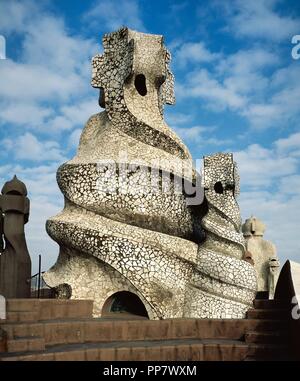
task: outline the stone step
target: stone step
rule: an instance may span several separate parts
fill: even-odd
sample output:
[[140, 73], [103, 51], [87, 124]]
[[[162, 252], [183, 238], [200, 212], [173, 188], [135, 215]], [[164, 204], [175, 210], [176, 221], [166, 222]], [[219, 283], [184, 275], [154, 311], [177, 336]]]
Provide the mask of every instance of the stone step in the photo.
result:
[[0, 324], [13, 323], [22, 323], [33, 322], [37, 322], [38, 318], [38, 312], [36, 311], [7, 311], [6, 316], [6, 321]]
[[5, 323], [10, 322], [24, 322], [42, 320], [73, 319], [92, 318], [93, 304], [93, 300], [77, 300], [47, 299], [7, 299], [7, 318]]
[[79, 337], [81, 341], [112, 341], [168, 339], [185, 338], [196, 338], [203, 339], [208, 338], [241, 339], [248, 330], [277, 330], [282, 328], [283, 323], [278, 321], [262, 320], [248, 320], [244, 319], [236, 322], [227, 320], [223, 321], [217, 320], [196, 320], [192, 319], [186, 320], [139, 321], [107, 321], [100, 319], [89, 319], [91, 320], [57, 321], [40, 322], [33, 324], [12, 324], [5, 327], [8, 337], [11, 338], [25, 336], [44, 336], [48, 346], [63, 343], [67, 340], [78, 341]]
[[240, 341], [224, 340], [171, 340], [167, 341], [146, 341], [103, 343], [94, 344], [89, 343], [78, 345], [65, 345], [49, 347], [44, 351], [39, 353], [15, 354], [5, 355], [0, 358], [1, 361], [81, 361], [87, 360], [98, 361], [138, 361], [142, 360], [153, 361], [240, 361], [246, 358], [248, 351], [248, 345]]
[[37, 311], [39, 306], [39, 300], [37, 299], [7, 299], [6, 302], [6, 307], [7, 311], [12, 312], [22, 312], [33, 311]]
[[255, 299], [254, 302], [254, 308], [259, 309], [286, 309], [290, 308], [291, 304], [287, 303], [286, 301], [282, 300], [260, 299]]
[[263, 361], [261, 360], [268, 361], [279, 361], [288, 360], [290, 359], [288, 346], [284, 344], [280, 345], [281, 344], [249, 344], [249, 347], [248, 352], [246, 358], [249, 357], [256, 360], [257, 361]]
[[242, 341], [225, 340], [213, 339], [207, 339], [202, 341], [203, 343], [203, 361], [240, 361], [244, 360], [247, 355], [248, 351], [248, 345]]
[[224, 320], [214, 319], [176, 319], [152, 321], [148, 320], [121, 321], [117, 320], [91, 319], [82, 319], [80, 320], [57, 320], [42, 321], [34, 323], [20, 323], [7, 324], [4, 326], [8, 339], [12, 339], [19, 337], [39, 336], [44, 338], [46, 345], [55, 345], [69, 343], [96, 342], [128, 341], [139, 340], [158, 340], [183, 339], [223, 339], [242, 340], [247, 332], [252, 331], [276, 331], [284, 329], [284, 322], [274, 320], [228, 319]]
[[251, 309], [247, 311], [247, 318], [250, 319], [258, 319], [283, 320], [288, 319], [289, 315], [289, 311], [285, 309]]
[[17, 338], [12, 340], [8, 340], [7, 343], [7, 351], [8, 353], [19, 352], [26, 352], [41, 351], [45, 350], [45, 341], [43, 338], [39, 337], [24, 337], [20, 338]]
[[40, 320], [57, 319], [73, 319], [92, 318], [93, 308], [93, 300], [52, 300], [40, 299]]
[[280, 331], [268, 332], [250, 331], [245, 334], [245, 342], [248, 343], [252, 343], [273, 344], [282, 344], [282, 343], [287, 341], [287, 332], [285, 331]]

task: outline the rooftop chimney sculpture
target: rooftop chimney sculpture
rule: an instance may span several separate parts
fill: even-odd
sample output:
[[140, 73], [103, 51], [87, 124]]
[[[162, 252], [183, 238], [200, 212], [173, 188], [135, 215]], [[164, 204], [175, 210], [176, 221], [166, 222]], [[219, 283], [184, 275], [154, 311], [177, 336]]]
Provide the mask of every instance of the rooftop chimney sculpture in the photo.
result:
[[83, 298], [94, 299], [94, 315], [99, 316], [118, 310], [132, 311], [129, 306], [141, 304], [140, 313], [152, 319], [191, 317], [198, 318], [243, 318], [251, 305], [256, 293], [256, 277], [254, 267], [244, 260], [245, 242], [240, 230], [241, 222], [236, 197], [238, 193], [238, 179], [236, 167], [231, 154], [218, 154], [205, 157], [203, 184], [198, 184], [199, 176], [193, 167], [192, 158], [186, 146], [164, 121], [163, 114], [164, 104], [174, 104], [174, 78], [169, 68], [170, 54], [164, 46], [162, 36], [139, 33], [125, 28], [106, 35], [103, 39], [104, 53], [93, 58], [92, 86], [100, 89], [99, 105], [106, 110], [89, 118], [81, 136], [77, 155], [58, 169], [57, 180], [65, 199], [65, 206], [62, 212], [46, 221], [48, 234], [61, 246], [58, 261], [43, 277], [50, 287], [67, 287], [72, 298]]
[[24, 183], [15, 176], [12, 180], [5, 183], [2, 189], [2, 195], [0, 195], [0, 286], [0, 293], [7, 298], [26, 298], [30, 297], [31, 260], [27, 248], [24, 230], [24, 225], [28, 222], [29, 216], [29, 200], [27, 197], [27, 190]]
[[276, 285], [280, 270], [280, 265], [275, 246], [272, 242], [268, 241], [263, 238], [266, 228], [265, 224], [259, 219], [254, 216], [249, 217], [242, 226], [243, 234], [246, 240], [246, 246], [248, 251], [251, 252], [255, 270], [256, 270], [258, 283], [258, 297], [264, 297], [272, 299], [274, 296]]

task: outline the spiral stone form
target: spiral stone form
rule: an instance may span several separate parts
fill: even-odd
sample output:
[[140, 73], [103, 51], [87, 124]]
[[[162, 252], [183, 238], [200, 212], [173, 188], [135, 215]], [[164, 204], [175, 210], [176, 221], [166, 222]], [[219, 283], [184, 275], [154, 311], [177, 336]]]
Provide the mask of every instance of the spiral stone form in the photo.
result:
[[202, 221], [202, 226], [206, 234], [206, 240], [198, 247], [197, 269], [194, 274], [193, 286], [199, 290], [194, 295], [192, 303], [195, 307], [195, 314], [202, 318], [215, 317], [222, 318], [226, 317], [235, 318], [243, 317], [255, 298], [257, 283], [256, 276], [253, 266], [244, 260], [245, 252], [245, 242], [241, 230], [241, 221], [239, 209], [236, 199], [239, 191], [239, 181], [237, 169], [231, 154], [221, 153], [204, 157], [204, 176], [203, 180], [205, 191], [205, 198], [207, 205], [207, 212]]
[[[232, 317], [243, 318], [255, 293], [253, 268], [242, 259], [244, 244], [239, 232], [238, 207], [232, 190], [221, 199], [214, 188], [216, 181], [233, 188], [235, 168], [227, 155], [204, 158], [204, 202], [200, 205], [191, 205], [184, 184], [196, 188], [196, 193], [203, 189], [197, 182], [198, 176], [193, 167], [191, 155], [185, 145], [163, 120], [163, 104], [174, 102], [173, 88], [174, 78], [168, 67], [170, 55], [164, 46], [162, 36], [148, 35], [123, 28], [119, 31], [103, 36], [104, 53], [95, 57], [92, 62], [93, 70], [92, 85], [101, 90], [105, 111], [92, 116], [86, 124], [81, 136], [77, 155], [58, 169], [57, 180], [65, 200], [65, 206], [62, 212], [46, 221], [47, 233], [61, 246], [57, 262], [44, 276], [46, 283], [52, 287], [67, 285], [72, 298], [94, 299], [94, 316], [101, 316], [106, 302], [111, 296], [124, 291], [136, 294], [144, 305], [150, 319], [193, 317]], [[136, 78], [142, 74], [145, 80], [146, 91], [142, 96], [136, 85]], [[205, 230], [207, 238], [202, 243]], [[217, 165], [220, 158], [223, 165]]]

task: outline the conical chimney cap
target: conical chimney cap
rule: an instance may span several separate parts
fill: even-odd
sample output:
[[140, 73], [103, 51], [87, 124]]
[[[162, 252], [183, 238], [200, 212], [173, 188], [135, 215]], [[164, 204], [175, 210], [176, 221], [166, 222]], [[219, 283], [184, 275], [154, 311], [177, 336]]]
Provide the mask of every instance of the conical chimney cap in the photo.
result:
[[13, 179], [5, 183], [2, 189], [2, 194], [18, 194], [23, 196], [27, 196], [27, 189], [24, 183], [18, 179], [16, 175], [14, 175]]

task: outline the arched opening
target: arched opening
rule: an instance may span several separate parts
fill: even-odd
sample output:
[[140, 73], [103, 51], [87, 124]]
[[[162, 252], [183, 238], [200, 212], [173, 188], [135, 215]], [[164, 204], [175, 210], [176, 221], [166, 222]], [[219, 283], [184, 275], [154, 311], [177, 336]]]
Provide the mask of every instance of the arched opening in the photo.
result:
[[131, 317], [149, 319], [147, 311], [143, 303], [139, 297], [133, 293], [126, 291], [120, 291], [110, 296], [105, 302], [102, 309], [102, 317], [126, 318]]
[[138, 92], [141, 96], [145, 96], [147, 94], [146, 79], [144, 75], [142, 74], [137, 74], [135, 78], [135, 87]]

